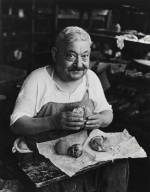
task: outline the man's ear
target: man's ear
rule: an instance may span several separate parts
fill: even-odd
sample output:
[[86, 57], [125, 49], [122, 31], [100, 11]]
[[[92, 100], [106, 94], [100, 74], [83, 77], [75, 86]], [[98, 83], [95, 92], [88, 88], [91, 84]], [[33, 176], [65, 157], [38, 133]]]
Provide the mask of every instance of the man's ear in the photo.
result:
[[55, 63], [56, 60], [57, 48], [56, 47], [52, 47], [51, 50], [52, 58]]

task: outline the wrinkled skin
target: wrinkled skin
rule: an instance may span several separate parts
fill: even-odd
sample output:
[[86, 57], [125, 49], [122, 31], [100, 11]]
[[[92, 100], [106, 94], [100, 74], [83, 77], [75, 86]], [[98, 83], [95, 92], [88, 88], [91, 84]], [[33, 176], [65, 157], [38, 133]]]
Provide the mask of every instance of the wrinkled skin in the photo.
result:
[[66, 111], [68, 112], [61, 112], [60, 117], [59, 115], [59, 119], [62, 129], [67, 130], [72, 130], [76, 131], [82, 129], [80, 128], [84, 127], [85, 120], [84, 119], [82, 114], [79, 114], [75, 112]]

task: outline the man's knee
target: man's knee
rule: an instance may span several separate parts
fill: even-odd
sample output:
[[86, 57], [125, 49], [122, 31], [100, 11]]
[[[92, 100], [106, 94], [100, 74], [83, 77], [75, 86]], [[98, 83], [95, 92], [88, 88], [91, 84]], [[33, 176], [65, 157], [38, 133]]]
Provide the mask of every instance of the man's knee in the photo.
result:
[[129, 163], [127, 159], [123, 159], [119, 160], [116, 160], [103, 168], [102, 181], [103, 179], [103, 189], [106, 189], [103, 191], [107, 192], [111, 191], [112, 192], [126, 192], [128, 187], [129, 173]]

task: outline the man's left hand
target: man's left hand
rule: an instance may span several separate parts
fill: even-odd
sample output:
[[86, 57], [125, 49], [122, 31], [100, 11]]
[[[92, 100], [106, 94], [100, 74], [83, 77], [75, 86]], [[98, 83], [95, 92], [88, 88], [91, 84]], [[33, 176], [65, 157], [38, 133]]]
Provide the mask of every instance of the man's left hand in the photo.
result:
[[95, 129], [101, 127], [103, 127], [104, 122], [103, 117], [104, 116], [98, 113], [96, 114], [94, 114], [88, 117], [86, 123], [85, 124], [85, 128], [88, 129]]

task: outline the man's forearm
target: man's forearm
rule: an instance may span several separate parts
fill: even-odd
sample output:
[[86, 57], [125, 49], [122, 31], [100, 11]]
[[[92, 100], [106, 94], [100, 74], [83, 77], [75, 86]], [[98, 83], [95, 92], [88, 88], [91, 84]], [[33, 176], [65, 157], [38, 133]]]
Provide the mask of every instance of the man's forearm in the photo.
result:
[[112, 122], [113, 118], [113, 112], [111, 110], [107, 110], [100, 113], [102, 119], [102, 123], [101, 127], [106, 127]]
[[37, 118], [33, 118], [26, 116], [24, 116], [20, 118], [11, 126], [12, 131], [16, 134], [23, 135], [32, 135], [40, 133], [45, 131], [52, 130], [56, 129], [56, 117], [54, 116], [43, 117]]

